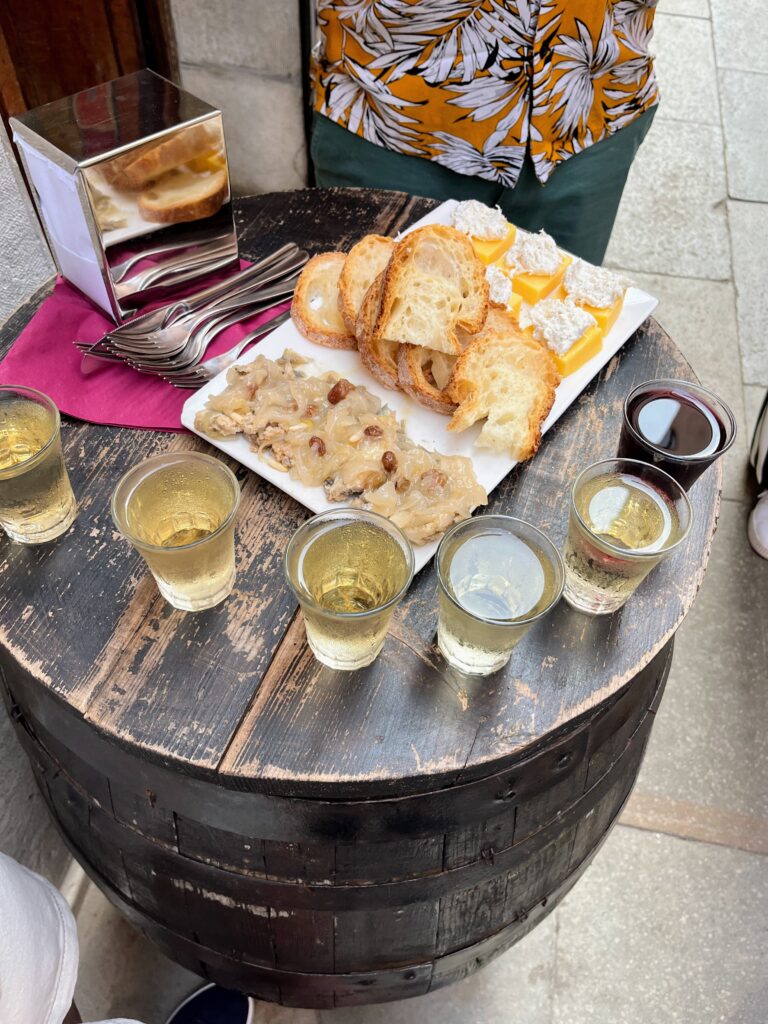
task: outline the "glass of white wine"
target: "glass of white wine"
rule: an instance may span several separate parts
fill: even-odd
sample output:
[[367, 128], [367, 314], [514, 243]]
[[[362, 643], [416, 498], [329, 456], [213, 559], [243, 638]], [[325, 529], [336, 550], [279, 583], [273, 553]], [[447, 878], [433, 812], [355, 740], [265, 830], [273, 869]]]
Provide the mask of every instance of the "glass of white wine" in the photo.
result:
[[621, 608], [649, 572], [660, 562], [671, 555], [687, 537], [692, 521], [692, 506], [682, 486], [667, 473], [653, 465], [637, 460], [619, 458], [601, 461], [588, 467], [576, 478], [571, 491], [569, 528], [564, 553], [566, 576], [564, 597], [573, 607], [590, 614], [609, 614]]
[[350, 508], [340, 508], [312, 517], [295, 532], [286, 550], [285, 569], [287, 580], [302, 608], [309, 646], [318, 660], [329, 667], [345, 671], [355, 670], [371, 664], [381, 651], [396, 606], [407, 590], [413, 577], [414, 557], [410, 542], [398, 527], [378, 514]]
[[175, 608], [188, 611], [200, 611], [217, 605], [231, 594], [235, 580], [234, 526], [240, 499], [240, 487], [233, 472], [218, 459], [201, 453], [181, 451], [149, 458], [127, 472], [118, 483], [112, 498], [112, 515], [118, 530], [142, 555], [153, 574], [163, 597]]
[[77, 506], [63, 459], [59, 410], [51, 399], [37, 390], [21, 386], [2, 386], [0, 390], [0, 525], [12, 540], [26, 544], [37, 544], [54, 540], [69, 528], [77, 515]]
[[503, 515], [482, 515], [456, 524], [442, 539], [436, 556], [439, 587], [438, 647], [448, 663], [465, 674], [485, 675], [498, 671], [507, 663], [514, 648], [533, 625], [552, 609], [562, 594], [564, 579], [563, 565], [558, 551], [545, 535], [531, 524], [517, 518]]

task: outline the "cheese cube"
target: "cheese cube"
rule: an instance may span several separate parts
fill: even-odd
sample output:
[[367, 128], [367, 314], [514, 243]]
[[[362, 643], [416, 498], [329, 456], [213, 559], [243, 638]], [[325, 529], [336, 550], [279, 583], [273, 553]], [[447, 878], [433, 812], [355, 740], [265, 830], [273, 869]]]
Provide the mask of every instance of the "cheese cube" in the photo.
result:
[[471, 237], [471, 239], [476, 255], [487, 265], [496, 261], [513, 244], [516, 234], [516, 228], [510, 224], [506, 237], [499, 239], [483, 239]]
[[572, 345], [570, 349], [562, 355], [552, 352], [553, 357], [561, 376], [565, 377], [573, 373], [601, 351], [602, 346], [603, 332], [598, 324], [588, 328], [581, 338]]
[[[623, 307], [623, 296], [611, 305], [606, 307], [598, 307], [583, 303], [577, 302], [580, 307], [591, 314], [595, 319], [603, 337], [607, 334], [615, 323], [619, 316]], [[553, 297], [565, 300], [568, 296], [567, 289], [564, 284], [558, 288]]]
[[520, 295], [513, 291], [508, 303], [508, 309], [519, 323], [523, 299]]
[[520, 295], [522, 299], [532, 305], [551, 295], [561, 284], [566, 270], [571, 261], [571, 257], [564, 256], [559, 268], [553, 275], [539, 275], [527, 273], [519, 273], [512, 276], [513, 291]]
[[621, 312], [623, 305], [623, 298], [619, 298], [613, 305], [606, 307], [596, 307], [586, 304], [581, 307], [593, 315], [603, 335], [607, 334], [618, 318]]

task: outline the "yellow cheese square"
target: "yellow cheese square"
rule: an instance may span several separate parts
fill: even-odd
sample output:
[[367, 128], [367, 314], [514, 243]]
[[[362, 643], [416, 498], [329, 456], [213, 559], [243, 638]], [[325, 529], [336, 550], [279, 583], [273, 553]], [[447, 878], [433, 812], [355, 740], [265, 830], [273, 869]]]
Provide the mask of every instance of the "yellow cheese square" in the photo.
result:
[[598, 354], [602, 347], [603, 332], [599, 325], [594, 325], [586, 330], [580, 339], [576, 341], [563, 356], [553, 352], [552, 354], [560, 374], [564, 377], [570, 375], [580, 368], [594, 356]]
[[583, 308], [594, 317], [603, 335], [607, 334], [618, 318], [623, 306], [623, 297], [618, 299], [615, 303], [607, 307], [596, 307], [589, 305], [583, 305]]
[[512, 293], [509, 300], [505, 308], [519, 322], [521, 308], [522, 306], [522, 297], [512, 291]]
[[564, 256], [559, 268], [553, 275], [538, 275], [527, 273], [514, 274], [511, 278], [514, 291], [520, 295], [523, 300], [533, 305], [550, 295], [561, 283], [567, 267], [571, 261], [571, 257]]
[[472, 238], [471, 240], [477, 256], [487, 265], [494, 262], [513, 244], [516, 234], [516, 229], [513, 225], [509, 225], [509, 229], [506, 236], [501, 239], [482, 239]]
[[[606, 307], [596, 307], [591, 305], [580, 303], [576, 304], [591, 314], [595, 319], [603, 335], [606, 335], [618, 318], [623, 307], [623, 296], [611, 305]], [[564, 283], [558, 290], [555, 297], [565, 300], [568, 296], [568, 292]]]

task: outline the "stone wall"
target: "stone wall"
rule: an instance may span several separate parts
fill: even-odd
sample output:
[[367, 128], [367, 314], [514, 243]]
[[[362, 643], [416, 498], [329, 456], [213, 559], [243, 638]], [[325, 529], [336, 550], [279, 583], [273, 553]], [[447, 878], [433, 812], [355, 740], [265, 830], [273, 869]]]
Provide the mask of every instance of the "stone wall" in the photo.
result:
[[[0, 850], [56, 882], [60, 880], [70, 859], [51, 822], [48, 812], [38, 791], [26, 758], [15, 736], [4, 709], [0, 705]], [[4, 320], [54, 273], [54, 266], [42, 236], [5, 130], [0, 122], [0, 321]], [[5, 542], [0, 542], [0, 559]]]
[[302, 111], [301, 58], [298, 0], [172, 0], [172, 11], [178, 47], [182, 86], [222, 110], [234, 189], [242, 194], [300, 188], [306, 184], [306, 158]]
[[4, 321], [20, 304], [54, 273], [54, 266], [20, 174], [12, 148], [2, 122], [0, 124], [0, 321]]

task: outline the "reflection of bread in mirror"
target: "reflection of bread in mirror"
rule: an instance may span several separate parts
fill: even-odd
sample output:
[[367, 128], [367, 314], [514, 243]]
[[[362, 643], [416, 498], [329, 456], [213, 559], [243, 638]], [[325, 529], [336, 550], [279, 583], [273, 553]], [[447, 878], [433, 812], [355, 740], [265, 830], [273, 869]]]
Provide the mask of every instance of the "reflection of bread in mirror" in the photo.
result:
[[221, 140], [217, 125], [207, 122], [188, 127], [161, 141], [142, 147], [138, 153], [134, 152], [131, 159], [121, 170], [120, 176], [128, 188], [139, 189], [160, 176], [198, 157], [209, 154], [217, 149]]
[[146, 220], [159, 223], [175, 223], [198, 220], [211, 216], [217, 212], [228, 197], [228, 179], [226, 170], [203, 176], [187, 171], [176, 170], [168, 173], [138, 196], [138, 206], [142, 217]]
[[294, 294], [291, 309], [291, 317], [299, 332], [309, 340], [323, 346], [340, 349], [353, 349], [357, 347], [356, 339], [349, 334], [338, 307], [338, 282], [346, 257], [343, 252], [328, 252], [316, 255], [309, 260], [300, 274]]
[[127, 153], [113, 158], [101, 164], [100, 169], [107, 184], [119, 190], [138, 190], [143, 186], [132, 184], [125, 172], [127, 167], [148, 147], [143, 146], [134, 149]]

